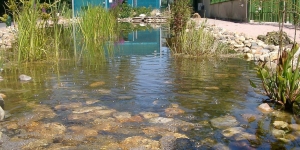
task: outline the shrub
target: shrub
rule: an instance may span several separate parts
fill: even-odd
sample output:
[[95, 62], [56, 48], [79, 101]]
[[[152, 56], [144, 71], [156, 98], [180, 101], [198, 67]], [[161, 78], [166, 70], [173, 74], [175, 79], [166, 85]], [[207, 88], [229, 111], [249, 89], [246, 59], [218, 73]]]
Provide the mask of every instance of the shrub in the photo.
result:
[[152, 10], [152, 8], [151, 7], [147, 7], [149, 8], [142, 6], [144, 7], [138, 7], [134, 8], [135, 15], [133, 16], [139, 16], [141, 14], [146, 14], [144, 15], [149, 16]]
[[175, 34], [178, 34], [185, 30], [187, 25], [188, 20], [190, 19], [191, 9], [189, 5], [190, 3], [190, 1], [186, 0], [176, 0], [171, 6], [171, 17], [170, 24], [172, 33], [170, 33], [174, 36], [178, 36]]

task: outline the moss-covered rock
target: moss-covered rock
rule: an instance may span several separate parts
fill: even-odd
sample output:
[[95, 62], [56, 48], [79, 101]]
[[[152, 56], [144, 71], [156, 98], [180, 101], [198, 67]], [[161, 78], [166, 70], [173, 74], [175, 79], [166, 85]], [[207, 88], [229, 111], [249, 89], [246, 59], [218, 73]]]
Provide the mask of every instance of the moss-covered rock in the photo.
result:
[[[280, 37], [280, 32], [274, 31], [270, 32], [267, 32], [267, 35], [260, 35], [256, 38], [258, 39], [266, 43], [266, 44], [273, 45], [279, 45]], [[288, 36], [286, 32], [283, 32], [282, 38], [283, 44], [284, 45], [292, 44], [293, 42]]]

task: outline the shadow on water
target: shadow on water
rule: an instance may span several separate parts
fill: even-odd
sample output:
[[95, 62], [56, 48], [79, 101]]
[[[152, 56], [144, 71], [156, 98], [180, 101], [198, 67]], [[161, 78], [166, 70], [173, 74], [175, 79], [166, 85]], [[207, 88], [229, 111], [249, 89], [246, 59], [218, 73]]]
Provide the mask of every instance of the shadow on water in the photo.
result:
[[[243, 148], [250, 149], [270, 149], [275, 148], [289, 149], [299, 146], [299, 132], [291, 131], [285, 135], [291, 137], [289, 142], [285, 143], [274, 137], [272, 133], [273, 128], [272, 123], [276, 120], [283, 120], [291, 124], [296, 122], [290, 114], [276, 111], [269, 114], [264, 114], [257, 110], [263, 96], [259, 94], [249, 86], [248, 78], [259, 84], [259, 80], [255, 76], [254, 63], [235, 58], [202, 58], [198, 59], [176, 58], [172, 56], [167, 48], [162, 46], [160, 29], [143, 31], [134, 31], [123, 34], [124, 41], [118, 44], [115, 57], [104, 62], [98, 61], [91, 62], [68, 60], [62, 60], [57, 64], [28, 64], [17, 69], [5, 68], [0, 75], [6, 80], [0, 81], [0, 93], [5, 93], [6, 110], [12, 115], [1, 122], [2, 132], [2, 148], [34, 149], [38, 148], [99, 149], [125, 149], [145, 147], [151, 149], [166, 147], [177, 149], [216, 149], [220, 148], [239, 149]], [[249, 135], [250, 139], [235, 136], [231, 137], [224, 136], [224, 130], [212, 126], [211, 119], [224, 116], [233, 116], [237, 121], [236, 127]], [[21, 73], [31, 76], [33, 80], [26, 82], [20, 82], [18, 77]], [[250, 121], [248, 116], [256, 118]]]

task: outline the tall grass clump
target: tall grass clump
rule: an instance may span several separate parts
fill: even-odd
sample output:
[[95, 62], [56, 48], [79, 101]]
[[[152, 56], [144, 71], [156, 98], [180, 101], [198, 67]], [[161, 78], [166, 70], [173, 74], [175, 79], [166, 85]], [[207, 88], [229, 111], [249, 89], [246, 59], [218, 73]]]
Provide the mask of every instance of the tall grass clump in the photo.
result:
[[205, 30], [205, 25], [206, 27], [205, 21], [199, 28], [193, 21], [189, 21], [191, 14], [190, 1], [182, 0], [176, 0], [171, 6], [171, 16], [170, 23], [171, 33], [171, 37], [167, 39], [167, 43], [173, 53], [190, 55], [191, 56], [213, 55], [227, 52], [226, 51], [226, 46], [215, 39], [212, 34]]
[[105, 46], [106, 43], [111, 43], [107, 41], [112, 41], [116, 38], [115, 33], [114, 33], [117, 22], [115, 17], [104, 8], [100, 6], [95, 6], [89, 5], [86, 10], [85, 10], [80, 13], [79, 22], [79, 29], [82, 35], [83, 41], [83, 48], [82, 53], [84, 56], [93, 57], [104, 57], [106, 54], [106, 50], [108, 55], [112, 53], [112, 49], [110, 48], [106, 49]]
[[[15, 56], [14, 59], [20, 62], [29, 62], [38, 61], [55, 58], [59, 59], [59, 55], [62, 51], [60, 46], [62, 43], [61, 39], [61, 34], [64, 29], [63, 25], [59, 25], [58, 22], [59, 19], [57, 15], [58, 10], [60, 2], [60, 0], [56, 0], [51, 4], [46, 3], [42, 3], [38, 0], [30, 0], [18, 2], [11, 0], [9, 4], [13, 6], [17, 6], [17, 9], [9, 10], [15, 13], [14, 17], [17, 30], [17, 38], [16, 45], [14, 49]], [[67, 36], [70, 37], [70, 35]]]
[[47, 57], [47, 48], [48, 50], [47, 42], [48, 38], [46, 35], [46, 31], [44, 27], [43, 27], [46, 22], [44, 21], [47, 19], [43, 19], [41, 23], [41, 19], [40, 18], [42, 14], [44, 17], [48, 17], [48, 15], [40, 10], [40, 4], [38, 0], [37, 2], [34, 0], [28, 0], [30, 1], [25, 1], [21, 4], [21, 8], [17, 11], [17, 16], [13, 16], [17, 18], [16, 19], [18, 32], [17, 38], [17, 42], [18, 60], [21, 61], [33, 61], [40, 60], [46, 57]]
[[196, 27], [195, 23], [193, 23], [188, 26], [190, 26], [187, 31], [183, 31], [180, 37], [179, 41], [181, 45], [181, 53], [183, 53], [192, 56], [214, 55], [216, 55], [226, 53], [228, 49], [226, 44], [221, 43], [220, 41], [216, 40], [212, 33], [207, 31], [205, 28], [206, 24], [204, 22], [200, 27]]

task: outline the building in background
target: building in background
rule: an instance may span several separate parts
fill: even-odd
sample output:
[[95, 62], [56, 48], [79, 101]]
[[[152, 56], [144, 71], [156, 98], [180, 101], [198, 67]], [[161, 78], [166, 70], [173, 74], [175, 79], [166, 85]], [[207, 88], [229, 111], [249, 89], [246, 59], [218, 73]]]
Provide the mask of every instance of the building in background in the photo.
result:
[[[123, 1], [121, 0], [72, 0], [72, 5], [74, 9], [73, 10], [75, 15], [77, 15], [80, 10], [85, 8], [88, 5], [93, 5], [102, 6], [108, 9], [109, 8], [110, 8], [112, 4], [118, 1]], [[161, 2], [162, 0], [124, 0], [124, 1], [133, 7], [150, 7], [154, 9], [160, 9], [161, 7]], [[164, 1], [166, 1], [167, 0], [163, 0]]]

